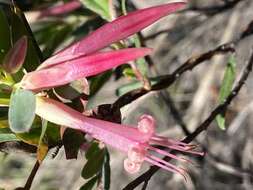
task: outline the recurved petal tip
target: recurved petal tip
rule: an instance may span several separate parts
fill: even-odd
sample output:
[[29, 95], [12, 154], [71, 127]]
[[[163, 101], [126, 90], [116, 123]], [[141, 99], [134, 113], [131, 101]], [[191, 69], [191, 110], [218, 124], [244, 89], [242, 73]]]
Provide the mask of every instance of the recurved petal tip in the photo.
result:
[[127, 159], [124, 160], [124, 168], [128, 173], [132, 174], [136, 173], [140, 170], [141, 166], [141, 164], [139, 163], [134, 162], [127, 158]]
[[150, 115], [144, 115], [140, 117], [138, 124], [138, 126], [137, 126], [139, 131], [143, 133], [150, 134], [154, 134], [155, 130], [155, 127], [156, 123], [154, 118]]

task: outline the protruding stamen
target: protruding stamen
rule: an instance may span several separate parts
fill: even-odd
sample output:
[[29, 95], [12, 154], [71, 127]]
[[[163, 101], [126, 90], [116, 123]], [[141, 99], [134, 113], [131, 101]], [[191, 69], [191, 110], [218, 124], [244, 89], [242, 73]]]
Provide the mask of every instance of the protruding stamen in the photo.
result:
[[185, 146], [189, 146], [189, 144], [176, 140], [172, 139], [168, 139], [168, 137], [158, 136], [159, 135], [154, 135], [152, 138], [152, 140], [166, 142], [167, 143], [171, 143], [169, 144], [176, 145], [174, 144]]
[[172, 144], [164, 141], [160, 141], [154, 140], [152, 138], [151, 143], [154, 144], [159, 145], [164, 147], [176, 150], [183, 152], [190, 153], [202, 156], [205, 154], [203, 152], [193, 151], [192, 152], [193, 146], [191, 145], [187, 145], [189, 144], [183, 145]]
[[166, 156], [176, 160], [186, 162], [192, 164], [194, 163], [189, 160], [181, 157], [179, 157], [177, 156], [168, 152], [164, 151], [160, 149], [155, 148], [151, 146], [147, 148], [149, 148], [149, 149], [158, 153], [164, 156]]
[[184, 169], [175, 167], [174, 165], [170, 164], [167, 162], [161, 159], [155, 157], [151, 157], [149, 156], [145, 158], [146, 161], [150, 163], [166, 170], [174, 173], [178, 173], [184, 177], [185, 181], [187, 181], [186, 172]]

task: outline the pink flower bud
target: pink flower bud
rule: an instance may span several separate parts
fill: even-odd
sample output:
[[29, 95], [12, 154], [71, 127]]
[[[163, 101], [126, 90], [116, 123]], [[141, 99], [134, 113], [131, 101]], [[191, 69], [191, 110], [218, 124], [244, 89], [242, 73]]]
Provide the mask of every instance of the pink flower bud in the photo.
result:
[[27, 51], [28, 41], [26, 36], [24, 36], [20, 38], [8, 52], [5, 57], [3, 61], [3, 65], [2, 65], [5, 71], [12, 74], [18, 72], [19, 70], [22, 66], [25, 60], [26, 55]]

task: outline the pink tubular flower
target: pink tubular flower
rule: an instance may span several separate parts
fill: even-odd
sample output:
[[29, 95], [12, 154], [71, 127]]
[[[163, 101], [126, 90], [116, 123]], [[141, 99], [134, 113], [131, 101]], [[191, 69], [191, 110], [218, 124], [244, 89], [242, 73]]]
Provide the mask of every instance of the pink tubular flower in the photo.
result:
[[66, 48], [57, 53], [53, 56], [49, 58], [38, 67], [38, 70], [44, 68], [54, 65], [83, 56], [93, 53], [113, 43], [128, 37], [136, 33], [155, 22], [161, 18], [180, 9], [184, 7], [186, 3], [185, 1], [170, 3], [158, 6], [140, 10], [135, 11], [125, 16], [120, 17], [111, 22], [104, 25], [86, 37]]
[[37, 97], [36, 114], [47, 120], [57, 124], [62, 125], [85, 132], [94, 138], [128, 155], [124, 162], [124, 169], [130, 173], [138, 172], [143, 162], [145, 161], [171, 172], [178, 173], [185, 177], [186, 174], [184, 169], [178, 167], [158, 157], [158, 155], [163, 156], [167, 156], [176, 160], [189, 162], [191, 162], [159, 148], [157, 146], [173, 150], [200, 155], [204, 153], [193, 151], [195, 146], [156, 135], [155, 132], [155, 121], [152, 116], [147, 115], [143, 115], [140, 119], [137, 127], [127, 126], [92, 118], [87, 117], [61, 103], [54, 100], [42, 97]]
[[147, 48], [127, 48], [129, 49], [124, 49], [116, 51], [105, 52], [93, 54], [89, 56], [82, 57], [56, 65], [40, 70], [34, 71], [26, 74], [21, 82], [21, 87], [25, 89], [34, 90], [39, 91], [37, 90], [42, 90], [63, 85], [75, 80], [95, 75], [125, 63], [132, 60], [139, 58], [151, 53], [151, 49]]

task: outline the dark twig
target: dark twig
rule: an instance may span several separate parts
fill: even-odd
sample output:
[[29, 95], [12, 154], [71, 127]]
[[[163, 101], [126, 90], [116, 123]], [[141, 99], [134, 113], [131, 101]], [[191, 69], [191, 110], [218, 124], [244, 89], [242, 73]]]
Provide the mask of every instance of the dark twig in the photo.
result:
[[137, 89], [129, 92], [120, 97], [119, 99], [112, 104], [112, 110], [117, 112], [120, 108], [128, 104], [151, 91], [164, 89], [168, 87], [174, 83], [181, 75], [187, 71], [191, 70], [197, 66], [205, 61], [209, 60], [216, 55], [220, 54], [224, 54], [229, 52], [233, 52], [235, 51], [235, 47], [239, 42], [247, 37], [251, 36], [253, 33], [253, 26], [252, 21], [246, 28], [239, 37], [235, 40], [225, 44], [223, 44], [212, 50], [202, 54], [198, 56], [195, 56], [189, 59], [181, 66], [177, 69], [171, 74], [169, 75], [165, 75], [160, 77], [161, 80], [156, 84], [151, 87], [151, 90], [147, 90], [143, 88]]
[[37, 160], [30, 174], [24, 187], [23, 190], [30, 190], [32, 183], [37, 172], [40, 166], [40, 164], [38, 160]]
[[[253, 52], [250, 59], [248, 63], [243, 71], [243, 73], [240, 78], [236, 85], [231, 92], [223, 104], [218, 105], [211, 113], [207, 119], [200, 125], [196, 129], [193, 133], [187, 136], [182, 142], [189, 143], [194, 140], [197, 136], [208, 128], [217, 115], [221, 113], [225, 110], [227, 109], [231, 102], [238, 94], [240, 90], [245, 83], [249, 75], [252, 70], [253, 62]], [[127, 185], [123, 190], [132, 190], [136, 188], [139, 185], [144, 182], [147, 183], [150, 179], [159, 169], [159, 167], [155, 166], [151, 166], [150, 169], [140, 176]], [[163, 158], [167, 161], [168, 161], [171, 159], [167, 157]]]
[[234, 51], [235, 42], [225, 44], [221, 45], [213, 50], [207, 52], [198, 56], [195, 56], [189, 59], [181, 66], [172, 73], [173, 74], [161, 76], [160, 81], [156, 84], [152, 86], [151, 90], [147, 90], [143, 88], [137, 89], [129, 92], [119, 98], [113, 105], [113, 110], [117, 110], [122, 107], [128, 104], [151, 91], [159, 90], [164, 89], [168, 87], [174, 83], [181, 75], [187, 71], [191, 70], [200, 64], [207, 60], [209, 60], [216, 55], [221, 54], [223, 54], [229, 52], [234, 52], [235, 50]]
[[200, 133], [208, 128], [208, 127], [218, 114], [222, 113], [223, 111], [227, 109], [227, 108], [231, 102], [238, 94], [240, 90], [244, 84], [247, 79], [249, 75], [252, 70], [253, 60], [253, 54], [252, 52], [251, 57], [248, 63], [243, 71], [243, 73], [237, 84], [233, 89], [230, 94], [227, 98], [223, 104], [221, 104], [215, 108], [207, 119], [196, 129], [193, 133], [183, 140], [184, 142], [188, 143], [190, 142], [197, 137]]

